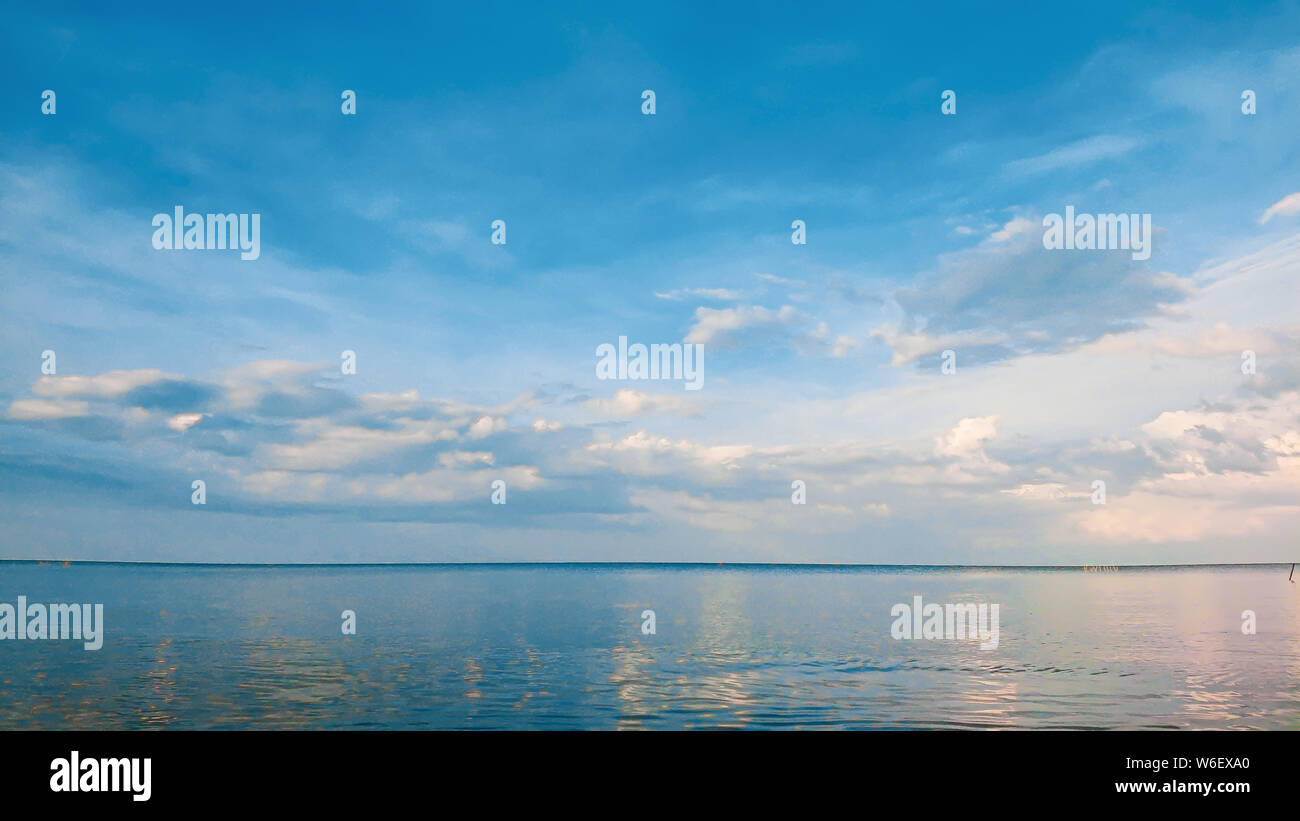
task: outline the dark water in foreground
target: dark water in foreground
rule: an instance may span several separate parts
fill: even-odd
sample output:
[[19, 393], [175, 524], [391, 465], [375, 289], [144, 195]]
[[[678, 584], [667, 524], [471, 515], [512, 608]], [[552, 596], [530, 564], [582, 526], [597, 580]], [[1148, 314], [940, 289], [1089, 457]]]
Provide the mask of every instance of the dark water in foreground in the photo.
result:
[[[89, 653], [76, 641], [0, 641], [0, 729], [33, 728], [1254, 728], [1300, 729], [1300, 584], [1287, 583], [1287, 566], [1149, 569], [1094, 573], [1072, 570], [637, 566], [209, 567], [0, 563], [0, 602], [103, 602], [106, 627], [103, 649]], [[982, 650], [975, 641], [898, 641], [890, 637], [891, 607], [918, 594], [927, 602], [998, 603], [999, 647]], [[340, 612], [357, 612], [357, 636], [342, 636]], [[1257, 635], [1242, 635], [1242, 610], [1257, 613]], [[643, 635], [640, 613], [655, 610], [657, 634]]]

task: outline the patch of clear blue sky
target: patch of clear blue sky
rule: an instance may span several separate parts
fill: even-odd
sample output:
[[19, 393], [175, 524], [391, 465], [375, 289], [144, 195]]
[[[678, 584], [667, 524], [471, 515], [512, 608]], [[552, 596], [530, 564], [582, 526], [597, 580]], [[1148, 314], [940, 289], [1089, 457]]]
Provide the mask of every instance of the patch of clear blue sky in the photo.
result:
[[[1262, 114], [1295, 109], [1294, 91], [1268, 74], [1265, 53], [1294, 43], [1296, 6], [1098, 3], [1064, 13], [1041, 5], [788, 4], [417, 4], [329, 9], [318, 4], [58, 4], [6, 9], [0, 72], [0, 160], [19, 167], [61, 165], [75, 170], [78, 200], [89, 214], [108, 209], [138, 216], [140, 243], [150, 241], [149, 217], [178, 203], [193, 211], [257, 211], [263, 215], [263, 259], [315, 271], [313, 287], [333, 308], [248, 299], [203, 306], [122, 280], [121, 299], [162, 316], [224, 312], [234, 345], [220, 353], [198, 341], [161, 347], [150, 326], [121, 331], [108, 347], [90, 331], [59, 329], [80, 357], [76, 372], [156, 365], [195, 375], [251, 358], [333, 358], [342, 346], [365, 352], [364, 389], [505, 395], [544, 382], [587, 377], [595, 345], [622, 334], [648, 341], [675, 341], [686, 333], [699, 300], [661, 301], [652, 294], [677, 288], [730, 288], [747, 294], [741, 302], [777, 309], [787, 300], [778, 290], [758, 291], [757, 274], [844, 285], [870, 295], [909, 283], [942, 253], [968, 247], [1015, 214], [1062, 210], [1149, 211], [1178, 234], [1159, 262], [1185, 274], [1290, 188], [1276, 177], [1293, 164], [1294, 150], [1264, 151], [1244, 138], [1261, 123], [1236, 114], [1236, 88], [1258, 86]], [[777, 366], [797, 370], [830, 391], [892, 378], [878, 367], [847, 369], [770, 346], [717, 351], [710, 378]], [[1177, 72], [1227, 61], [1222, 119], [1197, 110], [1192, 91]], [[231, 258], [227, 265], [234, 286], [267, 270]], [[488, 224], [499, 217], [510, 224], [507, 249], [488, 245]], [[357, 117], [341, 117], [338, 92], [349, 87], [360, 95]], [[841, 301], [809, 311], [880, 312], [878, 304]], [[39, 92], [58, 90], [58, 118], [39, 116]], [[939, 94], [958, 91], [958, 117], [939, 116]], [[808, 221], [809, 246], [789, 244], [789, 223]], [[639, 113], [643, 88], [657, 91], [657, 115]], [[1032, 161], [1073, 146], [1073, 162]], [[426, 378], [427, 363], [438, 363], [443, 378]]]

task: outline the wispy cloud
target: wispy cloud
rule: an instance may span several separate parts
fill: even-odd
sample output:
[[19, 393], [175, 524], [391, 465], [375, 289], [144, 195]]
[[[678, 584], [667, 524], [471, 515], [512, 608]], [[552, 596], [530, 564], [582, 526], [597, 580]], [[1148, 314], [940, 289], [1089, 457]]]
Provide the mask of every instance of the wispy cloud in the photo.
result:
[[1114, 135], [1099, 135], [1079, 140], [1039, 155], [1019, 159], [1007, 163], [1004, 170], [1011, 175], [1037, 175], [1068, 168], [1081, 167], [1128, 154], [1143, 145], [1142, 140], [1133, 137]]

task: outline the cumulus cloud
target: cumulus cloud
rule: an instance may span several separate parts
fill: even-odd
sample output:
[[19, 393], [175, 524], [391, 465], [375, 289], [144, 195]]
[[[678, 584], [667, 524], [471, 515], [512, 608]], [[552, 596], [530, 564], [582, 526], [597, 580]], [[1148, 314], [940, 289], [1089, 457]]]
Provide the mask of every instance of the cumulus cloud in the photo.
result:
[[[456, 501], [481, 495], [492, 478], [510, 477], [512, 489], [524, 491], [543, 485], [540, 469], [511, 458], [503, 466], [491, 451], [454, 448], [457, 441], [471, 441], [508, 430], [508, 415], [528, 410], [537, 400], [526, 394], [493, 409], [442, 399], [423, 400], [415, 390], [352, 397], [324, 379], [320, 364], [275, 360], [249, 363], [219, 373], [210, 381], [199, 381], [151, 369], [40, 379], [31, 388], [47, 398], [20, 398], [11, 403], [7, 417], [14, 424], [62, 421], [64, 434], [94, 439], [119, 438], [151, 453], [147, 471], [166, 470], [168, 460], [177, 468], [191, 461], [193, 453], [205, 453], [208, 472], [225, 476], [257, 503], [354, 505], [372, 502]], [[559, 424], [540, 421], [534, 432], [559, 430]], [[208, 409], [171, 411], [201, 401]], [[164, 436], [169, 431], [185, 437]]]
[[202, 420], [204, 414], [200, 413], [184, 413], [171, 416], [166, 423], [168, 427], [179, 432], [184, 432]]
[[891, 294], [901, 312], [901, 320], [878, 328], [872, 335], [895, 348], [893, 364], [904, 364], [948, 347], [956, 350], [966, 364], [1001, 360], [1024, 354], [1062, 351], [1097, 339], [1105, 334], [1144, 328], [1151, 319], [1178, 310], [1196, 291], [1185, 278], [1154, 270], [1126, 253], [1054, 251], [1042, 248], [1041, 230], [1028, 227], [1035, 219], [1016, 217], [979, 245], [940, 256], [936, 267], [920, 275], [915, 284], [897, 288]]
[[935, 451], [937, 455], [963, 459], [981, 456], [983, 443], [997, 436], [998, 416], [977, 418], [964, 418], [949, 432], [936, 440]]
[[298, 423], [295, 431], [307, 441], [295, 444], [271, 444], [262, 450], [262, 461], [277, 468], [300, 470], [338, 469], [362, 460], [372, 459], [403, 449], [456, 438], [457, 433], [454, 427], [437, 421], [403, 420], [396, 429], [380, 429], [351, 425], [338, 425], [327, 421], [314, 419]]
[[59, 419], [86, 416], [89, 411], [89, 404], [84, 401], [54, 400], [20, 399], [12, 402], [9, 409], [9, 418], [17, 420], [28, 420]]
[[723, 344], [735, 340], [744, 330], [761, 329], [771, 330], [789, 326], [805, 317], [792, 306], [787, 305], [775, 310], [759, 306], [719, 309], [700, 307], [695, 311], [695, 322], [683, 341], [688, 343]]
[[[1212, 407], [1166, 411], [1141, 426], [1135, 441], [1117, 438], [1094, 442], [1090, 450], [1107, 458], [1111, 468], [1122, 468], [1122, 473], [1096, 464], [1089, 469], [1079, 466], [1073, 482], [1028, 482], [1002, 492], [1025, 503], [1052, 503], [1068, 505], [1065, 533], [1119, 545], [1144, 543], [1172, 545], [1217, 540], [1241, 540], [1300, 529], [1300, 395], [1293, 391], [1269, 403], [1242, 399]], [[1100, 476], [1109, 482], [1105, 505], [1090, 504], [1089, 482]]]
[[[8, 423], [87, 437], [99, 435], [94, 420], [119, 420], [154, 470], [170, 461], [178, 468], [196, 463], [196, 456], [231, 487], [226, 504], [297, 505], [307, 509], [367, 511], [367, 516], [438, 520], [451, 509], [478, 510], [494, 480], [505, 479], [512, 493], [540, 493], [547, 506], [584, 507], [584, 526], [677, 526], [762, 540], [770, 533], [851, 534], [857, 528], [968, 527], [1002, 505], [1055, 513], [1056, 538], [1159, 543], [1266, 532], [1286, 522], [1295, 499], [1300, 410], [1293, 391], [1263, 402], [1258, 396], [1154, 414], [1145, 425], [1066, 444], [1026, 441], [996, 412], [952, 418], [920, 430], [914, 439], [833, 438], [814, 425], [807, 441], [773, 438], [764, 443], [737, 437], [667, 435], [645, 429], [614, 436], [598, 417], [684, 416], [662, 424], [689, 424], [696, 397], [618, 389], [611, 398], [572, 400], [570, 434], [550, 435], [564, 426], [536, 413], [549, 399], [526, 393], [493, 408], [444, 398], [422, 398], [416, 390], [350, 395], [306, 363], [252, 363], [203, 381], [157, 373], [135, 386], [85, 376], [79, 388], [89, 399], [21, 398], [11, 404]], [[1173, 336], [1145, 333], [1148, 349], [1189, 357], [1233, 353], [1244, 342], [1285, 357], [1289, 336], [1264, 336], [1225, 322]], [[208, 408], [174, 413], [129, 405], [139, 388], [212, 385]], [[1109, 504], [1101, 511], [1086, 503], [1091, 480], [1100, 475], [1109, 481]], [[790, 505], [790, 479], [808, 481], [808, 505]], [[906, 355], [953, 339], [908, 343], [895, 335], [889, 341]], [[1153, 509], [1186, 516], [1162, 530]], [[278, 398], [285, 415], [268, 416], [269, 396]], [[526, 503], [509, 508], [510, 516], [534, 516]], [[936, 503], [945, 505], [945, 516], [933, 517]], [[476, 444], [494, 434], [491, 449]]]
[[31, 389], [36, 396], [55, 398], [84, 397], [104, 398], [120, 396], [141, 387], [172, 377], [158, 369], [140, 369], [136, 370], [113, 370], [102, 374], [90, 376], [78, 375], [42, 375]]
[[673, 474], [689, 465], [690, 469], [709, 473], [739, 471], [743, 460], [756, 450], [750, 445], [706, 445], [686, 440], [653, 435], [643, 429], [614, 440], [593, 442], [585, 446], [586, 462], [615, 468], [624, 473], [635, 475]]
[[1058, 501], [1091, 498], [1091, 493], [1059, 482], [1033, 482], [1024, 483], [1012, 488], [1004, 488], [999, 492], [1019, 499], [1037, 501], [1045, 500]]
[[484, 415], [477, 418], [469, 427], [467, 434], [471, 439], [479, 439], [484, 438], [493, 434], [507, 429], [507, 424], [503, 418]]
[[438, 462], [441, 466], [450, 468], [455, 467], [479, 465], [491, 465], [495, 464], [495, 458], [491, 452], [477, 451], [452, 451], [439, 454]]
[[688, 396], [661, 394], [651, 394], [644, 392], [625, 388], [616, 390], [612, 398], [594, 398], [587, 401], [587, 407], [600, 414], [617, 417], [629, 417], [641, 415], [678, 414], [689, 415], [699, 412], [699, 402]]
[[1040, 230], [1041, 224], [1028, 218], [1017, 216], [1010, 220], [999, 229], [991, 234], [989, 238], [991, 242], [1000, 243], [1007, 242], [1020, 235]]

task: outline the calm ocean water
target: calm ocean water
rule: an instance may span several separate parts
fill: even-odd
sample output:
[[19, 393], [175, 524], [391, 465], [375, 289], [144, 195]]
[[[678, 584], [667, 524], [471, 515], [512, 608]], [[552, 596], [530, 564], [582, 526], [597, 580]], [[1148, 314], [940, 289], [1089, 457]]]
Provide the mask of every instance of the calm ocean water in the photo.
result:
[[[0, 729], [29, 728], [1165, 728], [1300, 728], [1300, 584], [1287, 583], [1288, 566], [1135, 569], [1098, 573], [1077, 570], [616, 566], [205, 567], [0, 563], [0, 602], [103, 602], [106, 626], [103, 649], [89, 653], [76, 641], [0, 641]], [[970, 641], [899, 641], [890, 637], [890, 608], [919, 594], [927, 602], [999, 603], [1000, 643], [994, 650]], [[357, 612], [357, 635], [342, 636], [340, 612]], [[1257, 635], [1242, 635], [1243, 610], [1257, 613]], [[643, 635], [641, 612], [655, 610], [657, 633]]]

